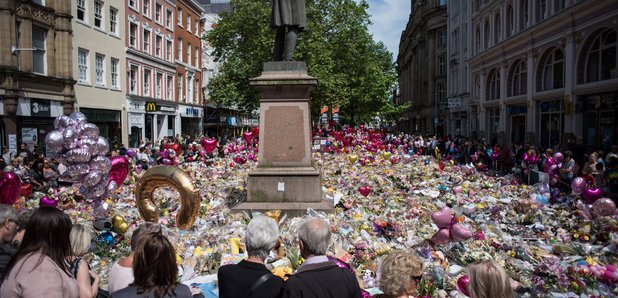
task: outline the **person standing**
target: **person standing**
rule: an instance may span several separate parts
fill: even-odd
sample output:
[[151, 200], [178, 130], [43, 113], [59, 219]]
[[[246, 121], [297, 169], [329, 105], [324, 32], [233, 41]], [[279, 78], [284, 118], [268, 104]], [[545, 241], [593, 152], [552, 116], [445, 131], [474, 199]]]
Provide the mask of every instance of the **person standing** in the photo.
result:
[[14, 247], [12, 246], [13, 240], [18, 230], [17, 221], [17, 215], [13, 207], [9, 205], [0, 204], [0, 284], [1, 286], [8, 265], [12, 258], [15, 253]]

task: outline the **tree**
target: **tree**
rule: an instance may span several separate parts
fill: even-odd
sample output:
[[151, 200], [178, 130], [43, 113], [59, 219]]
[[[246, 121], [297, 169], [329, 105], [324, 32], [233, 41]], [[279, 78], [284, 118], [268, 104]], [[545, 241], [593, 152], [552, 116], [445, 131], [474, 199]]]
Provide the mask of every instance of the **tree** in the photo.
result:
[[[317, 118], [321, 106], [339, 106], [341, 118], [351, 123], [357, 123], [383, 112], [397, 110], [389, 100], [396, 78], [392, 55], [381, 42], [375, 42], [368, 31], [370, 20], [367, 12], [368, 4], [363, 0], [357, 3], [353, 0], [307, 0], [306, 5], [308, 22], [306, 31], [300, 35], [295, 59], [307, 62], [309, 74], [318, 79], [318, 88], [312, 93], [312, 106], [313, 116]], [[249, 78], [260, 76], [263, 61], [273, 61], [274, 30], [270, 29], [270, 1], [262, 0], [231, 0], [231, 12], [222, 14], [217, 27], [209, 33], [206, 37], [215, 50], [215, 59], [222, 62], [219, 73], [212, 79], [208, 85], [213, 101], [221, 104], [232, 105], [250, 111], [258, 107], [259, 99], [257, 92], [250, 87]]]

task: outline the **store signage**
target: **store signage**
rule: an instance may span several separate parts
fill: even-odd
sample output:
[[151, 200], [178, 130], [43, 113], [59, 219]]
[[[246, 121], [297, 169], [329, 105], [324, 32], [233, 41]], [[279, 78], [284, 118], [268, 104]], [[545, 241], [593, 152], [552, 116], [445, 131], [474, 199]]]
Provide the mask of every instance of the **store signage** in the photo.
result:
[[80, 109], [81, 112], [85, 114], [89, 122], [120, 122], [120, 111], [102, 110]]
[[460, 107], [461, 105], [461, 98], [457, 98], [459, 97], [455, 98], [448, 98], [448, 107], [451, 108]]
[[236, 126], [236, 118], [234, 117], [227, 117], [226, 121], [227, 125], [232, 126]]
[[50, 102], [46, 100], [40, 100], [32, 99], [30, 104], [31, 112], [31, 116], [38, 117], [50, 117], [51, 115], [51, 111]]
[[156, 104], [155, 102], [147, 102], [145, 108], [147, 113], [148, 112], [154, 112], [158, 111], [163, 112], [175, 113], [176, 112], [176, 108], [172, 106], [168, 106]]
[[190, 107], [187, 107], [185, 110], [185, 114], [188, 116], [195, 117], [199, 117], [199, 109]]
[[257, 119], [249, 119], [249, 125], [252, 126], [259, 126], [259, 120]]
[[130, 102], [129, 105], [129, 111], [142, 112], [145, 110], [145, 107], [143, 103], [135, 102]]

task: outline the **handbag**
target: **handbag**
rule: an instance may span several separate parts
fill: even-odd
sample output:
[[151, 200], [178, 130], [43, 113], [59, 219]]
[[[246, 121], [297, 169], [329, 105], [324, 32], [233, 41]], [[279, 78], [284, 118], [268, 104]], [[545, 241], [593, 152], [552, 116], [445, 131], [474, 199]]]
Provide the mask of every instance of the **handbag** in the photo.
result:
[[257, 279], [246, 294], [245, 297], [250, 297], [257, 288], [258, 288], [272, 276], [272, 273], [270, 272], [263, 274], [258, 280]]

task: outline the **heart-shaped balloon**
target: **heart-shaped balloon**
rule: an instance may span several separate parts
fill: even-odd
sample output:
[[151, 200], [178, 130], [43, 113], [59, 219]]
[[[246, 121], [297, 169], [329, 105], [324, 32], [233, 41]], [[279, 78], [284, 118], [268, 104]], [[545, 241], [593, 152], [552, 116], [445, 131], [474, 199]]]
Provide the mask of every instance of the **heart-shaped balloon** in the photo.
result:
[[247, 144], [250, 144], [251, 143], [251, 139], [252, 139], [254, 135], [253, 136], [253, 132], [244, 132], [243, 134], [243, 138]]
[[58, 203], [58, 201], [54, 199], [53, 199], [46, 196], [40, 198], [39, 205], [41, 207], [57, 207]]
[[115, 181], [117, 185], [122, 185], [126, 178], [129, 172], [129, 162], [125, 157], [121, 156], [117, 156], [110, 158], [112, 166], [109, 174], [110, 180]]
[[444, 170], [445, 166], [445, 163], [442, 161], [439, 162], [439, 167], [441, 171]]
[[4, 175], [0, 179], [0, 204], [4, 204], [11, 205], [15, 203], [19, 197], [21, 193], [21, 182], [19, 176], [13, 172], [4, 172]]
[[127, 232], [128, 228], [128, 224], [123, 217], [118, 215], [114, 215], [112, 218], [112, 231], [118, 234], [123, 234]]
[[613, 215], [616, 210], [616, 206], [615, 204], [611, 199], [607, 198], [603, 198], [596, 200], [592, 206], [592, 211], [594, 215], [598, 217], [601, 216], [609, 216]]
[[464, 226], [460, 224], [454, 224], [451, 228], [451, 235], [452, 239], [458, 242], [462, 242], [467, 240], [473, 237], [474, 235], [471, 231]]
[[470, 296], [469, 290], [469, 286], [470, 280], [468, 276], [467, 275], [463, 275], [465, 276], [461, 276], [457, 281], [457, 285], [456, 286], [459, 291], [463, 294], [468, 297]]
[[386, 160], [390, 159], [391, 155], [392, 155], [391, 152], [387, 151], [386, 151], [382, 153], [382, 157], [385, 161]]
[[431, 218], [435, 225], [436, 224], [440, 229], [444, 228], [448, 228], [450, 225], [452, 220], [453, 214], [452, 210], [449, 207], [445, 206], [440, 210], [432, 213]]
[[445, 228], [441, 229], [436, 233], [432, 236], [431, 241], [436, 245], [445, 245], [449, 243], [450, 241], [450, 233], [449, 229]]
[[352, 155], [348, 155], [348, 161], [351, 163], [355, 163], [358, 159], [358, 155], [354, 154], [350, 154]]
[[391, 164], [394, 165], [398, 163], [398, 159], [396, 157], [392, 157], [390, 160]]
[[583, 193], [582, 193], [584, 200], [587, 204], [592, 204], [598, 199], [602, 196], [602, 190], [599, 188], [591, 188], [589, 189], [585, 189]]
[[201, 143], [205, 151], [210, 154], [211, 153], [212, 153], [217, 146], [217, 142], [216, 139], [211, 139], [205, 138], [203, 139], [202, 139]]
[[358, 189], [359, 193], [365, 197], [366, 197], [370, 194], [372, 190], [370, 186], [360, 186]]

